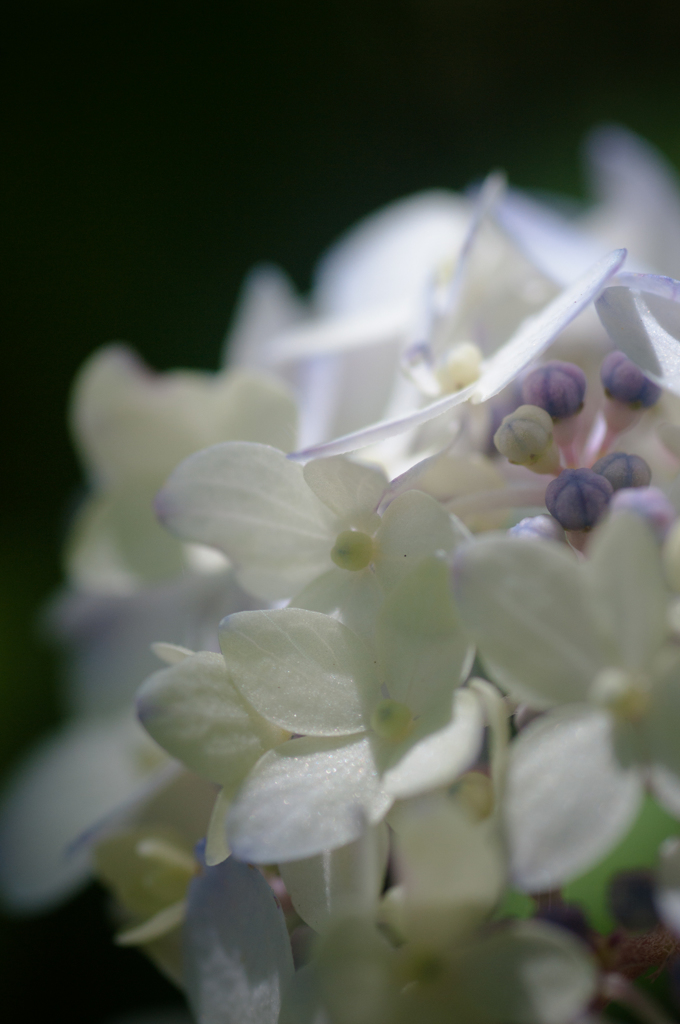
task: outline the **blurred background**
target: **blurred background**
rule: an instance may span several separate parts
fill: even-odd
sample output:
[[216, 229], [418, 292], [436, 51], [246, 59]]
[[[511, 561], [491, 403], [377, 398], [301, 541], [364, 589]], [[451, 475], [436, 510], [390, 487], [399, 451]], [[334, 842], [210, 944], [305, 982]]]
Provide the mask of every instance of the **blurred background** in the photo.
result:
[[[253, 262], [277, 261], [307, 290], [316, 258], [343, 229], [374, 208], [411, 191], [436, 186], [461, 188], [490, 169], [503, 166], [515, 185], [584, 197], [578, 144], [590, 126], [614, 120], [644, 135], [680, 167], [679, 7], [641, 10], [626, 17], [602, 0], [323, 0], [204, 3], [200, 0], [26, 0], [5, 15], [3, 207], [2, 491], [0, 543], [0, 768], [4, 771], [27, 745], [60, 718], [54, 658], [37, 634], [36, 613], [58, 582], [61, 534], [80, 482], [64, 419], [69, 385], [77, 366], [94, 348], [112, 339], [126, 340], [159, 370], [177, 365], [214, 368], [241, 280]], [[178, 1005], [179, 997], [138, 954], [111, 946], [102, 893], [94, 886], [59, 912], [29, 921], [4, 920], [0, 932], [4, 1008], [31, 1024], [60, 1008], [73, 1024], [105, 1022], [137, 1008]]]

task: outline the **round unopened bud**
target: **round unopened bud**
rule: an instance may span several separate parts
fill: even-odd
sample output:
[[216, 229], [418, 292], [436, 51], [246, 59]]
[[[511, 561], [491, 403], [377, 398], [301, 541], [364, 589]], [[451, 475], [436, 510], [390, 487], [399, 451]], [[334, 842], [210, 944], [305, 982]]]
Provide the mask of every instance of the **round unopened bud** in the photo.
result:
[[677, 516], [674, 506], [663, 492], [659, 488], [653, 487], [624, 488], [616, 492], [610, 503], [610, 510], [612, 514], [622, 512], [631, 512], [643, 518], [653, 530], [658, 540], [663, 541], [666, 537]]
[[399, 742], [407, 737], [413, 727], [414, 720], [410, 709], [404, 704], [391, 699], [385, 699], [378, 704], [372, 714], [370, 724], [375, 733], [382, 738], [394, 742]]
[[447, 354], [443, 364], [436, 372], [437, 379], [443, 391], [451, 393], [459, 390], [478, 380], [481, 372], [482, 353], [478, 346], [469, 341], [459, 343], [453, 346]]
[[508, 530], [508, 535], [528, 539], [562, 541], [566, 540], [563, 527], [551, 516], [545, 514], [525, 518]]
[[522, 384], [522, 397], [525, 402], [542, 408], [555, 420], [571, 417], [578, 413], [582, 407], [586, 388], [586, 378], [584, 372], [575, 364], [558, 361], [552, 361], [528, 373]]
[[606, 510], [613, 493], [613, 488], [607, 479], [589, 469], [565, 469], [557, 478], [548, 484], [545, 494], [546, 508], [565, 530], [576, 531], [591, 530]]
[[541, 408], [531, 405], [522, 405], [504, 418], [494, 437], [494, 443], [498, 451], [514, 464], [525, 465], [532, 465], [548, 452], [552, 444], [552, 421], [549, 415]]
[[631, 931], [643, 932], [652, 930], [659, 922], [655, 904], [655, 881], [652, 872], [642, 869], [621, 872], [613, 877], [609, 885], [607, 897], [611, 914], [620, 925]]
[[656, 404], [661, 394], [661, 388], [648, 379], [635, 363], [630, 360], [622, 351], [614, 350], [602, 362], [600, 374], [603, 387], [608, 398], [621, 402], [635, 409], [648, 408]]
[[374, 551], [372, 537], [360, 531], [347, 530], [342, 532], [337, 536], [335, 544], [331, 552], [331, 559], [339, 567], [351, 571], [358, 571], [368, 566], [372, 560]]
[[651, 480], [651, 469], [645, 460], [638, 456], [620, 452], [612, 452], [599, 459], [592, 467], [592, 471], [605, 477], [611, 484], [615, 491], [625, 488], [647, 487]]

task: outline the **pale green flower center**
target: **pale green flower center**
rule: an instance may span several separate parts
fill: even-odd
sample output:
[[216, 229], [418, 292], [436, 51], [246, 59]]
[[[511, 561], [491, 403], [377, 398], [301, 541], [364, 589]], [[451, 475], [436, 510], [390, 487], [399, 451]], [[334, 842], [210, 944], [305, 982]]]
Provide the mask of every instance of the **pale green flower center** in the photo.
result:
[[473, 383], [480, 378], [481, 371], [482, 353], [478, 346], [471, 342], [462, 342], [453, 346], [447, 355], [445, 362], [435, 373], [443, 393], [453, 393]]
[[335, 544], [331, 552], [331, 558], [338, 567], [351, 571], [358, 571], [367, 567], [374, 557], [374, 546], [373, 539], [363, 531], [347, 530], [342, 532], [337, 536]]
[[406, 705], [391, 699], [385, 699], [377, 705], [371, 717], [371, 726], [375, 733], [383, 739], [398, 742], [406, 738], [412, 729], [414, 722], [411, 711]]
[[594, 702], [607, 709], [618, 719], [630, 722], [636, 722], [643, 718], [648, 709], [650, 700], [650, 683], [647, 677], [639, 673], [631, 673], [615, 668], [607, 668], [598, 673], [591, 688], [590, 696]]

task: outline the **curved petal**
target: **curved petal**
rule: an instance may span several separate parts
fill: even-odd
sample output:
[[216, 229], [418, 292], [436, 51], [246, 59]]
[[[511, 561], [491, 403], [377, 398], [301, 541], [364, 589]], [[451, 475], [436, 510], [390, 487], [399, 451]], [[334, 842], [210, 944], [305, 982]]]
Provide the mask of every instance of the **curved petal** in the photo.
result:
[[204, 1024], [277, 1024], [283, 990], [294, 974], [291, 949], [283, 913], [273, 892], [259, 871], [230, 858], [218, 866], [205, 869], [203, 874], [191, 883], [184, 932], [184, 971], [187, 996], [196, 1020]]
[[535, 921], [521, 921], [470, 944], [459, 960], [460, 978], [459, 994], [472, 1019], [482, 1020], [487, 1024], [564, 1024], [583, 1012], [596, 994], [598, 974], [594, 960], [587, 947], [564, 929]]
[[384, 512], [381, 524], [375, 539], [377, 554], [375, 561], [376, 578], [385, 589], [393, 587], [423, 559], [440, 551], [450, 554], [461, 541], [461, 532], [448, 512], [432, 497], [418, 490], [409, 490], [395, 498]]
[[398, 799], [405, 799], [451, 783], [474, 763], [479, 754], [483, 738], [484, 714], [478, 698], [471, 690], [459, 689], [454, 693], [453, 715], [450, 724], [430, 734], [412, 746], [396, 764], [384, 773], [382, 783], [387, 793]]
[[454, 589], [461, 617], [478, 645], [485, 664], [497, 682], [519, 699], [539, 708], [562, 702], [584, 700], [596, 674], [606, 664], [598, 637], [594, 633], [586, 578], [572, 554], [556, 545], [506, 537], [483, 539], [460, 550], [454, 562]]
[[288, 597], [331, 566], [330, 553], [336, 533], [336, 520], [305, 483], [301, 468], [290, 461], [281, 452], [267, 446], [241, 442], [233, 442], [214, 446], [192, 456], [178, 466], [156, 498], [158, 516], [171, 530], [186, 539], [219, 548], [236, 564], [240, 580], [246, 589], [265, 600]]
[[621, 839], [632, 824], [639, 809], [643, 793], [642, 783], [635, 769], [624, 770], [615, 759], [612, 744], [612, 724], [607, 713], [583, 706], [559, 709], [539, 718], [525, 729], [511, 745], [505, 805], [505, 812], [512, 872], [516, 885], [523, 891], [536, 893], [552, 890], [577, 877], [593, 865]]
[[[76, 890], [87, 880], [90, 868], [89, 851], [82, 847], [69, 854], [68, 849], [89, 826], [136, 794], [143, 780], [153, 774], [138, 755], [149, 742], [133, 720], [115, 718], [76, 721], [39, 745], [19, 767], [6, 794], [0, 814], [0, 887], [5, 902], [16, 910], [30, 912], [47, 909]], [[161, 755], [155, 766], [167, 764]]]
[[315, 494], [343, 523], [372, 533], [379, 524], [376, 511], [388, 485], [388, 479], [380, 467], [354, 462], [343, 456], [307, 462], [303, 471], [304, 479]]
[[388, 827], [383, 823], [376, 827], [368, 826], [360, 838], [345, 846], [304, 859], [285, 863], [280, 866], [280, 873], [295, 908], [304, 921], [317, 931], [322, 931], [334, 917], [354, 913], [367, 914], [377, 901], [384, 883], [389, 847]]
[[306, 609], [335, 617], [355, 633], [368, 642], [372, 642], [375, 628], [376, 617], [384, 599], [384, 594], [369, 566], [364, 570], [354, 572], [335, 567], [313, 581], [299, 593], [290, 603], [289, 607]]
[[369, 649], [363, 641], [340, 622], [321, 613], [295, 608], [279, 610], [244, 612], [230, 616], [221, 623], [220, 641], [228, 672], [244, 698], [265, 718], [294, 733], [322, 736], [350, 735], [365, 729], [370, 710], [379, 698], [380, 689]]
[[343, 740], [306, 738], [292, 740], [264, 756], [243, 784], [232, 805], [227, 820], [227, 835], [232, 852], [241, 859], [261, 863], [276, 863], [300, 859], [342, 846], [357, 839], [362, 833], [366, 823], [378, 823], [384, 816], [393, 801], [380, 786], [368, 739], [362, 736]]
[[289, 734], [262, 718], [244, 699], [232, 683], [222, 656], [208, 652], [199, 652], [172, 666], [160, 670], [147, 679], [139, 691], [137, 707], [140, 720], [151, 736], [166, 749], [200, 775], [223, 786], [231, 793], [265, 751], [287, 739]]

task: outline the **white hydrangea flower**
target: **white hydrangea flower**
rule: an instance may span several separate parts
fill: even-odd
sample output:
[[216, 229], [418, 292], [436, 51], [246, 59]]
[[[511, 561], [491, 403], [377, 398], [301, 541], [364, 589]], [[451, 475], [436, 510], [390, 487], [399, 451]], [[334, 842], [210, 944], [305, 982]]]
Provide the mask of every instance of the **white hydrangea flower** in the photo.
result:
[[513, 745], [506, 808], [514, 880], [522, 890], [545, 892], [580, 874], [605, 854], [628, 829], [637, 814], [646, 783], [669, 812], [680, 815], [680, 748], [676, 740], [680, 726], [680, 663], [675, 648], [668, 643], [667, 594], [658, 546], [650, 529], [640, 518], [621, 513], [602, 526], [589, 547], [589, 560], [579, 563], [569, 551], [551, 543], [536, 544], [516, 538], [489, 538], [461, 552], [454, 573], [461, 613], [493, 678], [517, 700], [539, 709], [553, 709], [525, 729]]

